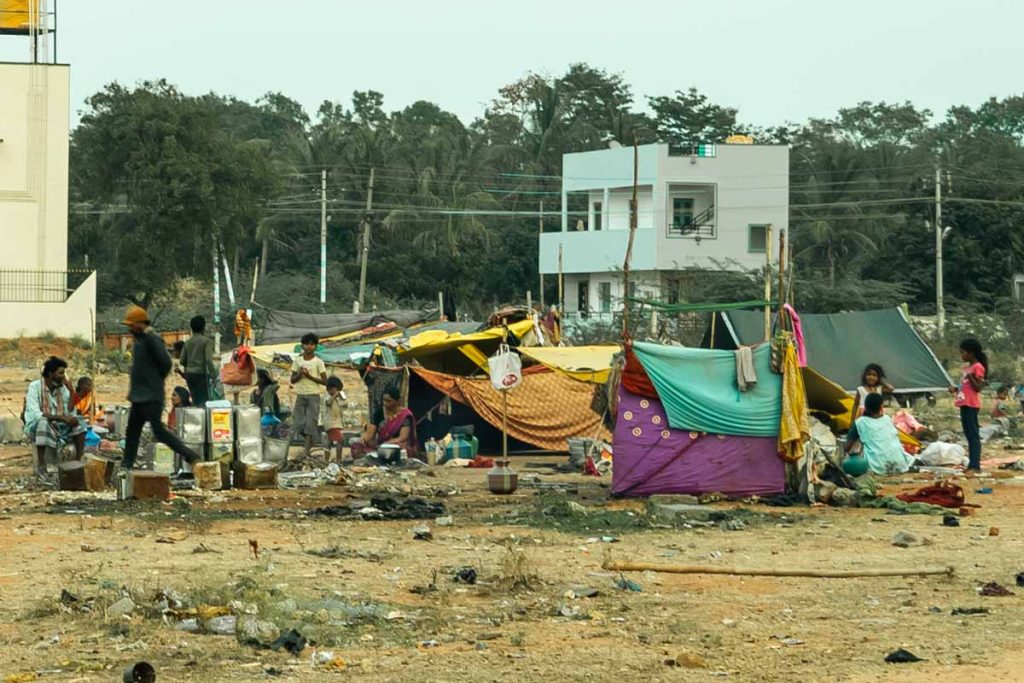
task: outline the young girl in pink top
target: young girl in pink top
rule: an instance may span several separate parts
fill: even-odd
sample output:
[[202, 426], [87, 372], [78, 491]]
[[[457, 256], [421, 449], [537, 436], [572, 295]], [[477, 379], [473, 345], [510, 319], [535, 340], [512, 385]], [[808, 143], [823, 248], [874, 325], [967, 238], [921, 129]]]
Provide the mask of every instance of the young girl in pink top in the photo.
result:
[[988, 358], [981, 345], [976, 339], [968, 338], [960, 343], [961, 358], [966, 364], [963, 369], [959, 386], [951, 389], [955, 394], [955, 406], [959, 408], [963, 431], [968, 443], [969, 466], [966, 471], [980, 472], [981, 448], [979, 417], [981, 405], [980, 392], [985, 385], [988, 371]]

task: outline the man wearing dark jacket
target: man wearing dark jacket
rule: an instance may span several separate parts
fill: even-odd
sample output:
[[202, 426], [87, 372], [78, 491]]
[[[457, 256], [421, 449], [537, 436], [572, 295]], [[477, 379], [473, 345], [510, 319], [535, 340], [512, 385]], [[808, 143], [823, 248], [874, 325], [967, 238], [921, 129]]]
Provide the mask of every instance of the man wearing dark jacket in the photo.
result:
[[172, 367], [172, 362], [161, 337], [151, 330], [148, 313], [141, 307], [133, 306], [128, 309], [124, 322], [134, 336], [128, 400], [131, 404], [125, 439], [125, 449], [122, 464], [123, 469], [132, 469], [135, 465], [142, 430], [145, 423], [149, 423], [155, 440], [168, 446], [186, 461], [192, 463], [201, 460], [200, 456], [183, 444], [162, 422], [162, 416], [165, 397], [164, 382]]

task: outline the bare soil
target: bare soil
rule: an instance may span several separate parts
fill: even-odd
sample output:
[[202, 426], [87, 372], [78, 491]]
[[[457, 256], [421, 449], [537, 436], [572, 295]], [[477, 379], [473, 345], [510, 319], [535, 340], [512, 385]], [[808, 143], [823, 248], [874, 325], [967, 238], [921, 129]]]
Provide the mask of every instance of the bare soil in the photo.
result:
[[[887, 514], [878, 510], [715, 504], [713, 510], [750, 509], [745, 528], [607, 527], [607, 514], [645, 516], [644, 501], [609, 501], [606, 480], [551, 473], [551, 458], [524, 457], [513, 463], [522, 475], [534, 471], [542, 482], [574, 484], [579, 491], [564, 497], [523, 486], [510, 497], [493, 496], [485, 490], [485, 470], [437, 468], [383, 478], [361, 473], [351, 485], [292, 490], [185, 493], [166, 503], [119, 503], [106, 496], [53, 492], [32, 486], [28, 446], [0, 446], [0, 675], [10, 680], [109, 682], [135, 661], [149, 661], [165, 681], [330, 681], [349, 676], [368, 681], [640, 680], [659, 681], [913, 681], [949, 676], [972, 681], [1019, 680], [1024, 674], [1024, 658], [1019, 651], [1019, 626], [1024, 620], [1024, 591], [1013, 580], [1024, 567], [1024, 479], [1010, 474], [984, 481], [961, 480], [977, 508], [955, 528], [944, 527], [939, 516]], [[955, 577], [830, 579], [632, 573], [643, 592], [620, 591], [600, 563], [607, 557], [652, 562], [816, 569], [953, 566]], [[241, 644], [236, 637], [178, 631], [178, 619], [160, 614], [159, 592], [179, 594], [196, 604], [248, 610], [319, 643], [297, 656]], [[368, 521], [308, 515], [310, 509], [368, 498], [373, 493], [414, 494], [444, 502], [455, 523], [449, 527], [426, 521]], [[0, 410], [17, 407], [34, 367], [0, 356]], [[588, 515], [562, 521], [542, 513], [550, 501], [581, 503]], [[101, 393], [123, 397], [125, 376], [111, 373], [97, 378]], [[886, 481], [886, 493], [912, 489], [931, 480], [916, 474]], [[885, 655], [901, 646], [926, 661], [910, 664], [885, 664]], [[980, 597], [975, 589], [990, 580], [1006, 585], [1016, 596]], [[927, 541], [920, 547], [894, 548], [890, 538], [905, 529]], [[138, 604], [131, 616], [113, 616], [105, 610], [126, 594]], [[346, 665], [333, 668], [312, 663], [317, 650], [329, 650]], [[452, 582], [455, 571], [470, 565], [479, 575], [475, 585]], [[413, 541], [412, 528], [425, 523], [432, 529], [433, 541]], [[988, 607], [984, 616], [952, 616], [951, 609]], [[683, 654], [698, 668], [670, 666], [664, 662]], [[579, 586], [598, 590], [595, 597], [572, 597]], [[62, 589], [80, 600], [62, 608]], [[982, 484], [993, 487], [993, 494], [974, 494]], [[309, 553], [327, 548], [334, 559]]]

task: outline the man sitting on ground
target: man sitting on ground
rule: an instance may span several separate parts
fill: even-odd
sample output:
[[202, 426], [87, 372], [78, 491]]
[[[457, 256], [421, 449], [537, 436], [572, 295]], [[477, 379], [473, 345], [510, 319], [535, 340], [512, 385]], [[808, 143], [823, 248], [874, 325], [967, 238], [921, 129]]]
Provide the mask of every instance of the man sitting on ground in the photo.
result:
[[42, 377], [30, 383], [26, 393], [24, 419], [25, 425], [24, 434], [36, 444], [36, 456], [34, 466], [34, 474], [41, 479], [47, 479], [46, 452], [49, 447], [59, 453], [69, 441], [73, 442], [77, 459], [83, 458], [86, 427], [83, 418], [75, 413], [71, 392], [66, 383], [67, 362], [62, 359], [52, 356], [43, 364]]

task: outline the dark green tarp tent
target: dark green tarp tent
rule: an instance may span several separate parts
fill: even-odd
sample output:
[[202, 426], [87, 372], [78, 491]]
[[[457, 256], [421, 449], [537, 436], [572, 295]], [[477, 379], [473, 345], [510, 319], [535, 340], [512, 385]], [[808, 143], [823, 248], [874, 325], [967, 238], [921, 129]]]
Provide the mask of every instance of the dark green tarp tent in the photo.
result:
[[[864, 367], [870, 363], [877, 363], [884, 368], [889, 383], [900, 393], [933, 392], [946, 390], [951, 384], [950, 379], [934, 354], [912, 327], [901, 308], [829, 314], [804, 314], [800, 316], [807, 349], [808, 365], [849, 391], [854, 391], [859, 384]], [[733, 310], [715, 313], [714, 342], [712, 346], [710, 326], [702, 344], [705, 348], [734, 349], [739, 345], [752, 345], [764, 340], [764, 316], [762, 311]]]

